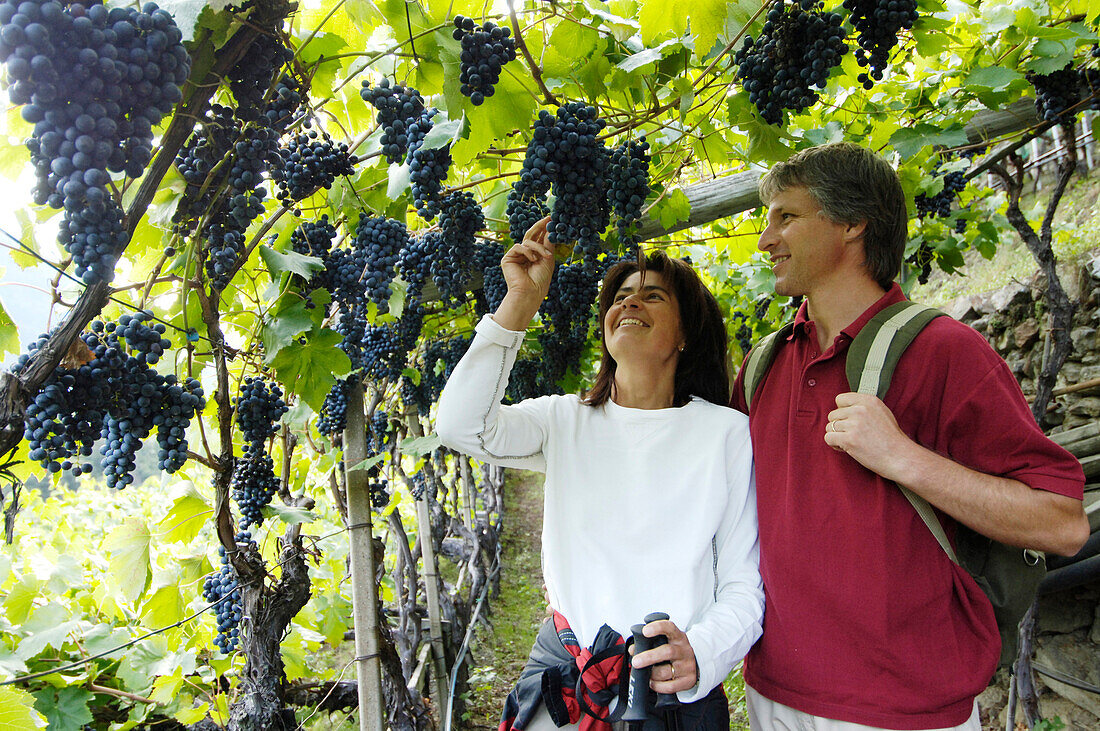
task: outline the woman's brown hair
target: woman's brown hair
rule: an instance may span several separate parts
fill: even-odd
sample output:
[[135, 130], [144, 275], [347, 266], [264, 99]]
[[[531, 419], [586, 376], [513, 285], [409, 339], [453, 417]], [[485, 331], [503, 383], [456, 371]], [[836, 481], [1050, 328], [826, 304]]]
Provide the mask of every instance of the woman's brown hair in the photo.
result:
[[683, 406], [694, 396], [726, 407], [729, 402], [729, 384], [727, 358], [727, 336], [724, 322], [717, 301], [691, 266], [681, 259], [671, 258], [660, 250], [649, 254], [642, 263], [634, 259], [625, 260], [611, 267], [605, 275], [599, 297], [599, 321], [602, 357], [600, 367], [592, 387], [585, 396], [584, 403], [593, 406], [603, 405], [611, 397], [617, 364], [608, 352], [603, 327], [606, 314], [613, 306], [616, 293], [627, 278], [640, 270], [643, 278], [650, 271], [662, 275], [678, 302], [681, 328], [685, 338], [685, 346], [679, 357], [674, 380], [674, 406]]

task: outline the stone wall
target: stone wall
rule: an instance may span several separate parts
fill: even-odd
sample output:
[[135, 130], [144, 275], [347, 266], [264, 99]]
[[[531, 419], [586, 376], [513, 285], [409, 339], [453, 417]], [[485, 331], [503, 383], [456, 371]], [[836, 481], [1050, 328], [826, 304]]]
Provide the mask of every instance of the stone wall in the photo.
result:
[[[1047, 335], [1042, 300], [1045, 280], [1038, 276], [1031, 282], [1015, 283], [988, 295], [960, 298], [946, 308], [949, 314], [979, 330], [1005, 359], [1030, 400], [1042, 366]], [[1100, 687], [1100, 582], [1094, 581], [1084, 586], [1046, 595], [1040, 598], [1036, 661], [1037, 665]], [[1056, 389], [1070, 389], [1100, 379], [1100, 257], [1068, 275], [1063, 275], [1063, 283], [1072, 298], [1080, 302], [1071, 335], [1075, 348], [1059, 374]], [[1037, 673], [1041, 712], [1044, 718], [1060, 717], [1068, 729], [1100, 729], [1100, 696]], [[1045, 417], [1044, 427], [1051, 435], [1100, 420], [1100, 383], [1058, 395]], [[1005, 729], [1008, 675], [1003, 670], [979, 700], [985, 729]], [[1087, 503], [1100, 497], [1095, 488], [1087, 492]], [[1023, 721], [1023, 712], [1017, 710], [1017, 722]], [[1095, 513], [1092, 528], [1098, 529]]]

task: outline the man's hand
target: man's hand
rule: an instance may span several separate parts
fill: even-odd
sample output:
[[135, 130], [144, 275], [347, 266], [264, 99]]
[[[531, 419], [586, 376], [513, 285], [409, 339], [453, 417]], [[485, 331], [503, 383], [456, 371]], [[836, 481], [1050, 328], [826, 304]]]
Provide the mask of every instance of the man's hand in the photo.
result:
[[825, 442], [835, 450], [844, 452], [871, 471], [887, 479], [899, 481], [905, 460], [918, 445], [901, 431], [893, 414], [883, 401], [872, 395], [849, 392], [840, 394], [836, 398], [837, 408], [829, 413], [824, 436]]
[[675, 623], [669, 620], [659, 620], [645, 625], [643, 633], [647, 638], [664, 634], [668, 640], [666, 644], [638, 654], [632, 660], [633, 667], [639, 668], [651, 666], [650, 686], [655, 692], [667, 694], [688, 690], [694, 687], [698, 680], [697, 664], [694, 652], [685, 633], [679, 629]]

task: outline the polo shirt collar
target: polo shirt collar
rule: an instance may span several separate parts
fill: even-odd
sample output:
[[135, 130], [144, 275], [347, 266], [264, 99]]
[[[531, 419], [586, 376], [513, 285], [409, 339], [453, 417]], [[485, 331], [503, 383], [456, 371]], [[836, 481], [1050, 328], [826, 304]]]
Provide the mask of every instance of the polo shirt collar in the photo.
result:
[[[841, 331], [840, 335], [852, 340], [867, 323], [880, 311], [891, 305], [905, 300], [906, 298], [897, 282], [893, 282], [890, 287], [881, 298], [866, 310], [854, 321]], [[808, 316], [808, 304], [804, 299], [797, 312], [794, 321], [794, 327], [787, 340], [793, 340], [798, 333], [806, 331], [811, 321]]]

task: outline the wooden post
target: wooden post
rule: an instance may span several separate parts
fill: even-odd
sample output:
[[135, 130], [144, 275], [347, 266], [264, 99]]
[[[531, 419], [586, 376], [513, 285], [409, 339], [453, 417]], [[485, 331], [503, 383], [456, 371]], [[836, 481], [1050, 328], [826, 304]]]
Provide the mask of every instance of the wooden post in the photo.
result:
[[370, 509], [369, 478], [366, 469], [352, 469], [367, 459], [367, 447], [362, 384], [356, 381], [348, 393], [347, 420], [344, 434], [346, 483], [350, 552], [350, 568], [351, 574], [360, 724], [360, 731], [381, 731], [384, 727], [384, 700], [382, 695], [377, 586], [376, 582]]
[[[449, 692], [449, 676], [447, 668], [442, 626], [439, 592], [439, 580], [431, 528], [430, 514], [426, 489], [416, 501], [418, 524], [428, 606], [430, 638], [434, 662], [433, 667], [436, 684], [436, 708], [443, 709], [447, 707]], [[416, 409], [412, 407], [408, 414], [408, 431], [415, 439], [423, 436]]]
[[463, 516], [466, 526], [472, 530], [476, 531], [475, 510], [474, 506], [475, 502], [475, 486], [471, 467], [469, 462], [469, 458], [464, 455], [458, 455], [462, 481], [465, 510]]

